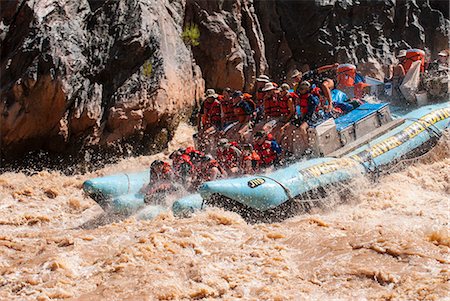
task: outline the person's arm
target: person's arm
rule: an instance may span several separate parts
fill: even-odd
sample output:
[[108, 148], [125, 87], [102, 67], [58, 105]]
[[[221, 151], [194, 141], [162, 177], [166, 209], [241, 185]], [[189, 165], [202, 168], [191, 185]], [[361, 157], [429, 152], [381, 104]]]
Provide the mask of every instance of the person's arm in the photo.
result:
[[295, 113], [295, 109], [294, 102], [292, 97], [289, 97], [288, 101], [288, 105], [289, 113], [286, 117], [285, 120], [285, 122], [289, 122], [291, 120]]
[[317, 73], [319, 74], [327, 71], [332, 69], [336, 69], [339, 65], [339, 63], [334, 63], [336, 64], [322, 66], [316, 69]]

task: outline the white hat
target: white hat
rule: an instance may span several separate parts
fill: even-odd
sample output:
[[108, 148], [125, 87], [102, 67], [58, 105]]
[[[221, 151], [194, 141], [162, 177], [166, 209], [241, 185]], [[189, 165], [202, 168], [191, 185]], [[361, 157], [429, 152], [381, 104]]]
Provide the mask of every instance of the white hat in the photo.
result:
[[406, 50], [400, 50], [397, 56], [397, 58], [405, 57], [407, 52]]
[[440, 52], [439, 51], [438, 56], [442, 56], [447, 57], [448, 55], [448, 53], [444, 50]]
[[298, 71], [300, 70], [295, 69], [292, 74], [291, 78], [294, 78], [298, 76], [302, 76], [302, 72]]
[[261, 75], [255, 80], [261, 82], [266, 82], [267, 84], [270, 80], [268, 76], [266, 75]]
[[205, 97], [208, 98], [212, 97], [213, 98], [217, 98], [218, 96], [215, 91], [214, 89], [208, 89], [205, 94]]
[[269, 83], [266, 83], [262, 90], [264, 92], [277, 89], [272, 82], [267, 82]]
[[290, 90], [290, 86], [286, 83], [283, 83], [280, 88], [281, 91], [288, 91]]

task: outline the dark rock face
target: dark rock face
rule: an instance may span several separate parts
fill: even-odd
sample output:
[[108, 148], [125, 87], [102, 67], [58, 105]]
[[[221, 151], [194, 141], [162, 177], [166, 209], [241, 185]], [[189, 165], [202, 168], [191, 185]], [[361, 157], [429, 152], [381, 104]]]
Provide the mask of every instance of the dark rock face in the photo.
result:
[[443, 49], [448, 47], [448, 31], [450, 27], [449, 22], [440, 11], [433, 9], [428, 1], [341, 1], [322, 0], [318, 1], [297, 1], [282, 0], [278, 1], [261, 1], [255, 2], [256, 11], [260, 21], [266, 45], [266, 52], [271, 74], [279, 80], [286, 76], [285, 71], [295, 68], [300, 68], [306, 63], [313, 67], [335, 62], [360, 64], [371, 63], [375, 60], [384, 64], [390, 64], [394, 59], [394, 55], [399, 49], [416, 48], [429, 49], [433, 55]]
[[251, 90], [258, 75], [265, 72], [267, 67], [263, 35], [252, 2], [247, 0], [221, 0], [217, 1], [201, 0], [187, 0], [185, 24], [198, 24], [201, 34], [198, 46], [193, 48], [194, 57], [201, 68], [206, 82], [206, 86], [220, 88], [230, 87], [234, 89], [240, 89]]
[[[289, 71], [308, 63], [312, 67], [337, 61], [355, 63], [368, 74], [382, 76], [382, 64], [388, 64], [395, 60], [394, 55], [398, 50], [412, 47], [425, 48], [434, 55], [440, 50], [448, 47], [448, 1], [390, 0], [379, 1], [321, 0], [314, 1], [190, 0], [12, 0], [1, 1], [0, 20], [1, 55], [0, 60], [0, 121], [1, 153], [4, 160], [31, 150], [43, 149], [58, 152], [73, 152], [94, 146], [103, 149], [119, 149], [124, 146], [145, 151], [163, 148], [179, 120], [199, 102], [206, 86], [218, 89], [226, 87], [251, 91], [256, 76], [263, 73], [270, 74], [277, 81], [283, 80]], [[190, 23], [197, 24], [200, 30], [199, 45], [192, 48], [184, 44], [181, 37], [184, 26]]]
[[170, 134], [182, 115], [189, 112], [205, 88], [198, 66], [193, 62], [191, 53], [181, 39], [184, 9], [178, 10], [166, 0], [145, 1], [141, 0], [100, 1], [38, 0], [30, 7], [29, 1], [17, 1], [2, 2], [2, 24], [0, 36], [2, 40], [0, 121], [2, 154], [6, 156], [34, 149], [54, 150], [59, 152], [91, 145], [114, 148], [117, 141], [125, 141], [145, 148], [152, 143], [154, 134], [165, 128]]

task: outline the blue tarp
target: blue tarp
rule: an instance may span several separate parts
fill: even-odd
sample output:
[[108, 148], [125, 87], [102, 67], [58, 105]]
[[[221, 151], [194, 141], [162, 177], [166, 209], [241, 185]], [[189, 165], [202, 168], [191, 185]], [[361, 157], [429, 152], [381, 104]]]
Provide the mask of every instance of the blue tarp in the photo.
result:
[[358, 121], [363, 119], [375, 112], [387, 106], [389, 104], [385, 103], [375, 104], [365, 103], [349, 113], [340, 117], [335, 120], [336, 126], [337, 131], [340, 131], [345, 128], [357, 122]]

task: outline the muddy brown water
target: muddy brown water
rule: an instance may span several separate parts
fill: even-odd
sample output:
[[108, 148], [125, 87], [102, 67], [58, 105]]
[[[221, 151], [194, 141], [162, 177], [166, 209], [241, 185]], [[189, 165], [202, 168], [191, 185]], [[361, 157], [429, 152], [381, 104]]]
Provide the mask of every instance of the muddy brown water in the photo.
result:
[[[0, 300], [39, 300], [60, 299], [83, 300], [186, 300], [190, 299], [257, 300], [448, 300], [450, 271], [449, 207], [450, 203], [450, 141], [448, 134], [434, 150], [418, 161], [408, 162], [404, 166], [384, 175], [375, 184], [363, 178], [353, 183], [352, 193], [347, 203], [338, 205], [334, 200], [323, 200], [331, 205], [276, 223], [248, 224], [237, 214], [217, 209], [210, 209], [187, 219], [177, 219], [168, 212], [151, 221], [137, 221], [131, 218], [90, 229], [80, 229], [80, 225], [96, 220], [103, 210], [94, 202], [82, 195], [81, 186], [85, 179], [127, 170], [137, 170], [146, 167], [156, 157], [165, 157], [167, 153], [155, 156], [131, 158], [89, 174], [69, 176], [56, 172], [41, 172], [31, 176], [12, 172], [0, 175]], [[191, 128], [183, 127], [170, 148], [190, 144]]]

